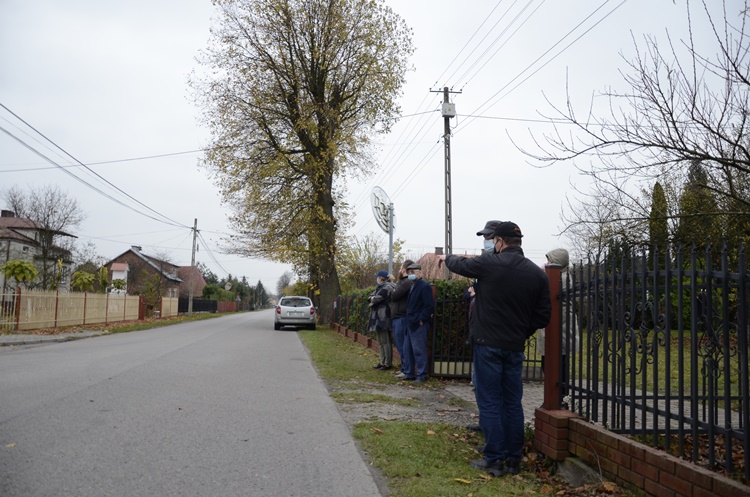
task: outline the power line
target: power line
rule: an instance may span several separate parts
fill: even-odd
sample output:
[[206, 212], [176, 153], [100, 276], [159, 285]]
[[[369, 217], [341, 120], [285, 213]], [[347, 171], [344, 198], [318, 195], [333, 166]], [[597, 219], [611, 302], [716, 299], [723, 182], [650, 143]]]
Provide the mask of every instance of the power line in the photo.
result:
[[[171, 224], [177, 226], [187, 227], [155, 210], [138, 200], [103, 177], [91, 169], [69, 153], [49, 138], [8, 108], [8, 107], [1, 103], [0, 106], [51, 144], [81, 166], [111, 187], [153, 213], [171, 222], [166, 224]], [[96, 191], [103, 194], [103, 192], [84, 181], [82, 182]], [[75, 175], [62, 169], [68, 174], [77, 178]], [[106, 195], [108, 198], [112, 199], [110, 195]], [[60, 165], [50, 161], [57, 166]], [[150, 216], [151, 219], [156, 219]], [[29, 146], [25, 144], [29, 149]], [[117, 202], [123, 205], [121, 202]], [[20, 142], [22, 142], [16, 138]]]
[[[534, 15], [544, 4], [547, 0], [542, 0], [542, 1], [507, 38], [483, 64], [478, 68], [474, 74], [466, 80], [463, 84], [459, 84], [464, 77], [478, 64], [481, 59], [481, 57], [474, 62], [471, 67], [464, 72], [458, 80], [457, 85], [462, 89], [472, 81], [481, 71], [515, 35]], [[484, 56], [500, 38], [518, 19], [533, 2], [531, 0], [517, 15], [506, 28], [487, 49], [483, 52], [482, 56]]]
[[[481, 116], [478, 111], [484, 107], [494, 98], [519, 78], [523, 76], [530, 68], [555, 48], [612, 0], [608, 0], [598, 7], [533, 62], [523, 70], [473, 112], [469, 114], [470, 120], [462, 125], [462, 130], [474, 119], [482, 118], [491, 119], [515, 120], [512, 118]], [[573, 44], [579, 40], [609, 16], [628, 0], [624, 0], [593, 25], [550, 59], [506, 93], [502, 98], [506, 96], [548, 64], [559, 56]], [[432, 158], [437, 151], [434, 147], [427, 152], [423, 158], [411, 171], [394, 193], [394, 197], [398, 196], [427, 164], [427, 160]], [[513, 37], [528, 21], [537, 11], [546, 0], [544, 0], [520, 25], [509, 37], [503, 45], [497, 49], [489, 59], [467, 80], [465, 84], [469, 83], [503, 47], [511, 37]], [[475, 37], [481, 28], [487, 22], [488, 16], [475, 31], [469, 40], [459, 52], [459, 56], [474, 37]], [[556, 120], [542, 120], [518, 119], [519, 122], [539, 122], [547, 124], [555, 124]], [[377, 175], [384, 180], [391, 176], [391, 168], [386, 168], [384, 174]], [[368, 219], [356, 233], [362, 232], [370, 223], [373, 219]], [[528, 7], [533, 2], [529, 2], [519, 15], [515, 18], [511, 24], [515, 22], [518, 18]], [[360, 194], [354, 202], [355, 205], [358, 205], [364, 194]], [[476, 61], [462, 76], [462, 79], [477, 63]], [[478, 60], [480, 60], [488, 52], [485, 50]], [[490, 15], [499, 7], [499, 2], [492, 11]], [[493, 44], [502, 36], [502, 32], [495, 40]], [[458, 54], [449, 65], [449, 66], [457, 59]], [[476, 47], [469, 55], [473, 54], [476, 50]], [[499, 20], [493, 27], [498, 26]], [[486, 35], [482, 40], [487, 39]], [[507, 32], [507, 27], [503, 32]], [[447, 68], [443, 73], [447, 73]], [[455, 74], [458, 69], [456, 69], [453, 74]], [[496, 101], [491, 105], [496, 105]], [[464, 64], [462, 63], [459, 68]]]
[[[96, 162], [90, 162], [84, 165], [88, 166], [112, 164], [145, 160], [168, 157], [183, 155], [207, 151], [211, 149], [197, 149], [197, 150], [169, 153], [154, 155], [131, 158], [113, 160]], [[9, 172], [22, 172], [54, 169], [54, 167], [31, 167], [33, 168], [28, 168], [5, 170], [0, 170], [0, 173]], [[78, 168], [83, 166], [78, 164], [62, 165], [59, 167], [70, 168]]]
[[[612, 0], [607, 0], [605, 3], [599, 6], [567, 33], [505, 85], [476, 109], [472, 114], [477, 113], [484, 107], [490, 108], [504, 98], [547, 65], [558, 57], [575, 43], [606, 19], [624, 4], [628, 0], [623, 0], [609, 12], [601, 18], [593, 25], [572, 41], [543, 64], [507, 92], [490, 105], [489, 102], [502, 92], [536, 64], [593, 16], [607, 4]], [[473, 120], [469, 120], [469, 122], [463, 124], [463, 130]]]

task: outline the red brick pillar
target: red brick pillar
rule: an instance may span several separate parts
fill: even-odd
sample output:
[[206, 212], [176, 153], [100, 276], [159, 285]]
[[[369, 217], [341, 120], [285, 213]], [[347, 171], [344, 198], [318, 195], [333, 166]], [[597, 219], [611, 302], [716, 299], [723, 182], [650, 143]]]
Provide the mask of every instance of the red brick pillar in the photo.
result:
[[545, 330], [545, 350], [544, 381], [544, 400], [543, 407], [548, 410], [555, 410], [560, 409], [560, 367], [561, 341], [560, 337], [561, 315], [561, 307], [559, 298], [561, 281], [561, 266], [556, 264], [548, 264], [545, 270], [549, 281], [551, 305], [552, 309], [550, 321]]

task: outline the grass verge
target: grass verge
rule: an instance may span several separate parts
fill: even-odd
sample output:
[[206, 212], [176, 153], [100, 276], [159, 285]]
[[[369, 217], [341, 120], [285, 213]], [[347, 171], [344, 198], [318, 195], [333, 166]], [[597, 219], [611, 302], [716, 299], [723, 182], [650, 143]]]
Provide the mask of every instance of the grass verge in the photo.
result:
[[[353, 429], [353, 436], [368, 455], [370, 461], [387, 480], [390, 496], [394, 497], [523, 496], [540, 494], [555, 495], [598, 495], [591, 489], [577, 489], [576, 493], [551, 477], [548, 462], [530, 448], [533, 431], [530, 427], [525, 435], [527, 440], [522, 474], [495, 479], [469, 465], [470, 460], [482, 458], [475, 448], [484, 442], [482, 435], [451, 424], [377, 420], [357, 423]], [[384, 378], [381, 372], [370, 370], [379, 358], [375, 352], [332, 331], [320, 328], [316, 331], [300, 331], [299, 336], [307, 348], [320, 374], [326, 381], [335, 380], [367, 383], [369, 387], [380, 382], [393, 384], [393, 379]], [[375, 401], [394, 402], [401, 400], [383, 396], [347, 392], [332, 394], [333, 398], [340, 402], [371, 402]], [[441, 381], [432, 378], [426, 388], [441, 388]]]

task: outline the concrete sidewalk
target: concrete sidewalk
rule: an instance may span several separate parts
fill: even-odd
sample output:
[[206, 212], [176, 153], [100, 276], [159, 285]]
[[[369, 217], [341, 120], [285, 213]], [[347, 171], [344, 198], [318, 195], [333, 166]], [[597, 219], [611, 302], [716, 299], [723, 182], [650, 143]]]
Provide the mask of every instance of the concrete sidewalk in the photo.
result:
[[49, 343], [64, 342], [107, 334], [107, 332], [101, 331], [83, 331], [79, 332], [74, 332], [51, 335], [33, 334], [12, 334], [0, 335], [0, 346], [27, 345], [31, 345]]

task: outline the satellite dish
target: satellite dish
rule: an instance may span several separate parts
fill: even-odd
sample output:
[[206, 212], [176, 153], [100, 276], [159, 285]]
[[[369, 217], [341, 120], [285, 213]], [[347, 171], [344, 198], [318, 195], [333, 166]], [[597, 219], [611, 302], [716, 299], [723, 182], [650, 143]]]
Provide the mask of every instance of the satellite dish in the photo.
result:
[[373, 213], [378, 224], [384, 232], [389, 233], [389, 228], [390, 208], [391, 202], [385, 191], [381, 188], [377, 186], [373, 188], [371, 195], [371, 202]]
[[226, 291], [228, 291], [232, 288], [232, 284], [229, 282], [227, 282], [224, 287]]

